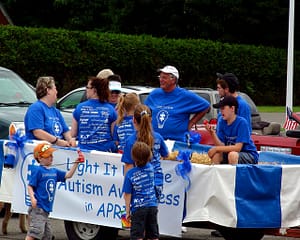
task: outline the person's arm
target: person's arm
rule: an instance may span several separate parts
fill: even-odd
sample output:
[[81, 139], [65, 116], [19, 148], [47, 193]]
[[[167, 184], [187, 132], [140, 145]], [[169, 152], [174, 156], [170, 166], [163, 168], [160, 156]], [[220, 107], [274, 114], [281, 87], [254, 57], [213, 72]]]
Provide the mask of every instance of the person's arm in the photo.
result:
[[30, 197], [31, 203], [32, 208], [36, 208], [37, 206], [37, 201], [34, 195], [34, 191], [32, 186], [28, 185], [28, 193]]
[[34, 136], [39, 140], [44, 140], [56, 145], [66, 147], [70, 146], [69, 142], [66, 141], [62, 139], [57, 138], [59, 137], [54, 136], [51, 134], [41, 129], [36, 129], [32, 131]]
[[76, 145], [76, 139], [71, 136], [71, 131], [66, 131], [68, 132], [63, 133], [64, 137], [64, 139], [66, 139], [67, 143], [68, 141], [69, 146], [75, 147]]
[[114, 130], [116, 125], [116, 121], [114, 121], [113, 123], [112, 121], [111, 128], [111, 136], [114, 137]]
[[135, 166], [132, 164], [125, 163], [124, 170], [124, 175], [125, 177], [128, 171], [129, 170]]
[[78, 130], [78, 123], [74, 117], [73, 117], [72, 121], [71, 130], [71, 135], [73, 138], [77, 138]]
[[66, 179], [71, 178], [74, 174], [77, 168], [80, 161], [78, 160], [80, 159], [77, 159], [69, 171], [66, 173], [65, 178]]
[[206, 124], [208, 125], [205, 125], [206, 130], [209, 132], [212, 138], [215, 145], [217, 146], [221, 146], [223, 145], [224, 147], [224, 144], [218, 137], [216, 133], [215, 127], [210, 124]]
[[126, 214], [126, 219], [129, 220], [130, 220], [130, 208], [131, 198], [132, 194], [128, 193], [124, 193], [125, 204]]
[[191, 129], [193, 125], [197, 124], [198, 121], [204, 117], [207, 112], [209, 112], [210, 108], [209, 106], [207, 109], [201, 112], [196, 113], [190, 120], [188, 126], [188, 130], [190, 130]]
[[237, 143], [233, 145], [229, 145], [225, 146], [226, 145], [220, 146], [216, 146], [215, 149], [216, 147], [216, 152], [240, 152], [243, 146], [243, 143]]

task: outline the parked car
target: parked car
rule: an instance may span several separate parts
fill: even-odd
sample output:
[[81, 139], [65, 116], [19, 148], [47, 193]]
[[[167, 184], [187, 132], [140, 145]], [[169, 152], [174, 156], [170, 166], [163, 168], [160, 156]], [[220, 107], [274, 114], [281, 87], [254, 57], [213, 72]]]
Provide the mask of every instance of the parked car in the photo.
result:
[[[210, 102], [211, 106], [216, 103], [220, 101], [220, 97], [217, 90], [214, 90], [210, 88], [188, 88], [189, 90], [194, 92], [205, 99], [209, 102]], [[261, 117], [259, 112], [255, 104], [251, 98], [245, 93], [243, 92], [239, 92], [239, 95], [243, 97], [246, 100], [250, 107], [251, 113], [252, 125], [255, 125], [253, 124], [261, 121]], [[212, 107], [211, 108], [210, 112], [206, 114], [202, 120], [200, 121], [202, 124], [203, 119], [211, 120], [212, 119], [217, 119], [218, 110]]]
[[4, 67], [0, 67], [0, 86], [1, 84], [0, 93], [0, 139], [8, 139], [8, 132], [10, 124], [14, 121], [18, 126], [22, 125], [25, 114], [29, 105], [36, 101], [36, 97], [35, 92], [22, 78], [12, 71]]
[[[8, 133], [10, 124], [13, 123], [15, 124], [17, 128], [24, 131], [24, 117], [30, 104], [34, 103], [37, 99], [36, 97], [35, 88], [31, 85], [23, 80], [20, 76], [11, 70], [3, 67], [0, 67], [0, 124], [0, 139], [7, 139], [9, 134]], [[72, 114], [68, 113], [63, 113], [65, 120], [70, 119], [67, 124], [71, 125]]]
[[[57, 104], [57, 108], [64, 112], [73, 112], [77, 104], [81, 102], [86, 100], [86, 91], [85, 87], [81, 87], [73, 90], [68, 93], [60, 99], [58, 100]], [[192, 91], [205, 99], [212, 104], [219, 102], [220, 98], [218, 93], [219, 92], [210, 88], [188, 88], [188, 90]], [[153, 87], [122, 85], [122, 92], [124, 93], [133, 92], [137, 93], [140, 98], [141, 102], [143, 103], [149, 94], [154, 88]], [[252, 122], [257, 122], [262, 120], [255, 104], [249, 96], [241, 91], [241, 96], [247, 101], [250, 106], [251, 110]], [[210, 112], [205, 115], [203, 119], [208, 119], [209, 120], [217, 118], [217, 109], [211, 108]], [[203, 120], [200, 121], [201, 124]]]

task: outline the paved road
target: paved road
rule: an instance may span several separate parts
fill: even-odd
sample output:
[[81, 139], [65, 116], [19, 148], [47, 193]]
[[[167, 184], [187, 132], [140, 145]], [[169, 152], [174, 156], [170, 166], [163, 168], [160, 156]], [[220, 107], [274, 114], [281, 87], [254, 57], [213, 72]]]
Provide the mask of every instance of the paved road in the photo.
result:
[[272, 122], [276, 122], [281, 124], [281, 126], [284, 124], [285, 120], [285, 115], [286, 117], [285, 113], [260, 113], [261, 115], [261, 117], [263, 121]]
[[[222, 240], [222, 238], [211, 237], [210, 232], [212, 231], [209, 229], [187, 228], [188, 229], [187, 233], [183, 233], [181, 240], [185, 240]], [[21, 233], [18, 227], [18, 218], [13, 217], [9, 223], [8, 230], [8, 235], [4, 235], [0, 232], [0, 240], [10, 240], [12, 239], [17, 240], [24, 240], [26, 234]], [[52, 219], [52, 228], [55, 235], [55, 240], [68, 240], [65, 232], [64, 227], [63, 221], [57, 220]], [[299, 238], [274, 237], [276, 236], [264, 236], [263, 240], [295, 240]], [[120, 230], [118, 240], [129, 240], [129, 231]], [[160, 240], [166, 240], [177, 239], [179, 238], [165, 237], [161, 237]], [[104, 240], [109, 240], [108, 238]], [[2, 218], [1, 221], [2, 224]]]

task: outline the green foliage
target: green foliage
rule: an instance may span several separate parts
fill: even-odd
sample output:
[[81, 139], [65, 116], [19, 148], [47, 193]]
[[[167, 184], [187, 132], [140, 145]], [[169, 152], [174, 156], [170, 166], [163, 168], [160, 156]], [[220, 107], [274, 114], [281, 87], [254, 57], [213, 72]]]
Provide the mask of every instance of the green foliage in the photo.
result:
[[[282, 48], [286, 47], [288, 27], [288, 21], [289, 1], [275, 0], [254, 0], [250, 1], [234, 0], [95, 0], [91, 1], [69, 0], [1, 0], [3, 4], [14, 23], [19, 26], [23, 26], [55, 28], [63, 28], [73, 30], [87, 31], [96, 30], [108, 32], [139, 35], [146, 34], [157, 37], [180, 38], [200, 38], [232, 43], [238, 43], [273, 46]], [[299, 11], [300, 1], [295, 1], [295, 13]], [[295, 29], [299, 29], [300, 21], [295, 21]], [[295, 38], [300, 37], [300, 31], [295, 31]]]
[[[284, 50], [268, 47], [247, 45], [227, 44], [219, 42], [196, 39], [180, 39], [158, 38], [146, 35], [141, 36], [95, 32], [89, 32], [71, 31], [59, 29], [33, 28], [26, 28], [10, 26], [1, 26], [0, 31], [0, 65], [10, 68], [18, 73], [34, 86], [37, 78], [42, 75], [53, 75], [57, 82], [60, 96], [70, 90], [85, 84], [89, 75], [96, 75], [102, 68], [111, 68], [116, 73], [122, 76], [123, 83], [158, 86], [157, 69], [169, 64], [178, 67], [180, 74], [179, 86], [208, 87], [215, 88], [216, 72], [234, 72], [240, 80], [241, 91], [247, 92], [258, 105], [285, 105], [286, 64], [286, 54]], [[295, 87], [299, 89], [300, 84], [295, 83]]]

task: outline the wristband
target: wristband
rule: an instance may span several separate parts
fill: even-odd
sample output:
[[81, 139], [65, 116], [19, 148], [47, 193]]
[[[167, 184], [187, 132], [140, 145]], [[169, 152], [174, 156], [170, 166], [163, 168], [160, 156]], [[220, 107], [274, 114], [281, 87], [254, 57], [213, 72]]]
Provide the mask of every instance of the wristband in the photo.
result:
[[56, 139], [52, 142], [50, 143], [52, 144], [56, 144], [59, 138], [57, 136]]

